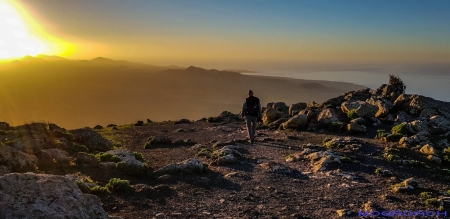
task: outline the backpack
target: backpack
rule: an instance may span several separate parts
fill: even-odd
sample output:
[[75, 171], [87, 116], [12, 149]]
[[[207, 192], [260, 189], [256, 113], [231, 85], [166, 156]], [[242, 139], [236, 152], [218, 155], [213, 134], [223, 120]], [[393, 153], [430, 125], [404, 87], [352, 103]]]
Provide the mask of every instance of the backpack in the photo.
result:
[[245, 115], [250, 116], [258, 117], [259, 115], [259, 111], [258, 107], [259, 103], [259, 99], [255, 97], [251, 96], [253, 97], [246, 98], [246, 103], [247, 107], [246, 110]]

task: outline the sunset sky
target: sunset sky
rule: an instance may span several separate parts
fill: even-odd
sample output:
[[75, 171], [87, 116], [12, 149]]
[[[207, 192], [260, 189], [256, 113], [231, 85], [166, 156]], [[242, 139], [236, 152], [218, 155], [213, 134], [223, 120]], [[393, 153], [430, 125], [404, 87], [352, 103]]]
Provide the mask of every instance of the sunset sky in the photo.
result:
[[[99, 56], [162, 65], [198, 66], [224, 68], [266, 66], [295, 66], [323, 64], [358, 65], [406, 64], [415, 63], [450, 63], [450, 0], [397, 0], [363, 1], [359, 0], [329, 1], [316, 0], [312, 1], [294, 0], [271, 1], [265, 0], [186, 0], [182, 1], [170, 0], [151, 1], [143, 0], [124, 1], [114, 0], [41, 0], [37, 1], [25, 0], [0, 0], [0, 58], [7, 59], [43, 53], [77, 59], [90, 59]], [[22, 44], [33, 45], [24, 48]], [[21, 45], [22, 50], [16, 49]]]

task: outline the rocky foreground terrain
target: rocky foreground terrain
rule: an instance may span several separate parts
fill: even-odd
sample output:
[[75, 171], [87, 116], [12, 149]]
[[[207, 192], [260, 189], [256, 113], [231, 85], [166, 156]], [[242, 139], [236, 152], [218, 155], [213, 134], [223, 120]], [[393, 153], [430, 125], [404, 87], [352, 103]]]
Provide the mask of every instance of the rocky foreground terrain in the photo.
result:
[[255, 144], [248, 144], [244, 122], [238, 115], [224, 111], [219, 116], [193, 121], [186, 120], [161, 122], [139, 121], [135, 124], [99, 126], [68, 131], [54, 124], [32, 123], [13, 127], [0, 122], [0, 218], [331, 218], [373, 216], [400, 218], [420, 218], [422, 214], [427, 217], [437, 213], [440, 218], [449, 210], [450, 152], [450, 103], [418, 95], [406, 95], [403, 83], [397, 78], [391, 77], [390, 82], [373, 91], [367, 89], [350, 92], [321, 103], [300, 103], [287, 106], [283, 103], [269, 103], [264, 109], [263, 123], [258, 126], [257, 137]]

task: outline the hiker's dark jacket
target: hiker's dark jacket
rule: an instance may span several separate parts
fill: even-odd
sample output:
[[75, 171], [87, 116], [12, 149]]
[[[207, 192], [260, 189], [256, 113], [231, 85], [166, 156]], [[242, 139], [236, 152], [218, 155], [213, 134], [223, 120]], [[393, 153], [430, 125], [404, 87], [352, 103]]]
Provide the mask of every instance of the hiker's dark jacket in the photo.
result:
[[[243, 116], [247, 116], [260, 117], [261, 115], [261, 108], [260, 101], [257, 97], [251, 96], [247, 98], [246, 99], [243, 104], [241, 112], [242, 112], [241, 115]], [[256, 105], [256, 109], [254, 110], [249, 109], [247, 106], [253, 106], [251, 105]]]

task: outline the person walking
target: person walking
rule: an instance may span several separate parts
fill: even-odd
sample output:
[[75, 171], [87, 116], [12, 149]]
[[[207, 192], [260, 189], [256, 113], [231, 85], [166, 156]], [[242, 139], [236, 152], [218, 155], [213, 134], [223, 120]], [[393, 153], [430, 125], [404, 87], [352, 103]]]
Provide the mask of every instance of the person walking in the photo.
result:
[[255, 138], [257, 122], [258, 122], [259, 118], [261, 118], [261, 107], [259, 98], [255, 97], [252, 90], [248, 90], [248, 97], [243, 104], [241, 114], [241, 118], [245, 117], [246, 121], [247, 128], [249, 139], [250, 137], [250, 143], [253, 143]]

